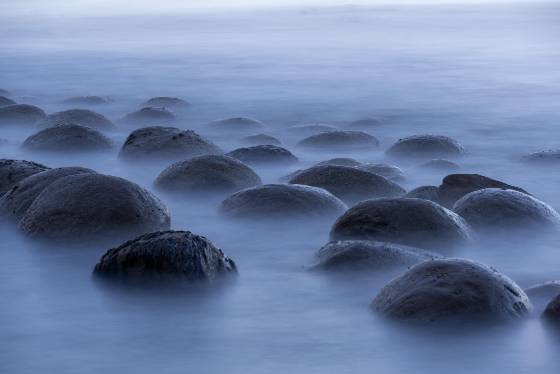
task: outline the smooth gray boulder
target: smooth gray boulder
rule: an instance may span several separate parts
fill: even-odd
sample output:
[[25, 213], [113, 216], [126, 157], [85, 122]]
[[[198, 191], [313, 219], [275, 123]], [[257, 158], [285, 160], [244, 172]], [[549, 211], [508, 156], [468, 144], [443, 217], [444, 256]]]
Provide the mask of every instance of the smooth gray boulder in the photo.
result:
[[300, 185], [278, 184], [268, 184], [243, 190], [235, 193], [223, 201], [219, 209], [220, 213], [226, 217], [238, 219], [252, 219], [272, 221], [290, 218], [329, 218], [340, 214], [346, 210], [346, 205], [337, 198], [325, 190], [314, 187]]
[[247, 188], [253, 187], [262, 184], [260, 177], [249, 167], [240, 161], [231, 157], [222, 155], [212, 155], [208, 156], [201, 156], [178, 162], [173, 164], [161, 172], [155, 181], [155, 185], [158, 189], [169, 192], [198, 195], [203, 194], [232, 193]]
[[76, 96], [68, 98], [63, 101], [64, 104], [78, 105], [95, 106], [100, 105], [104, 105], [112, 103], [114, 101], [108, 97], [98, 96], [92, 95], [94, 96]]
[[351, 204], [367, 199], [381, 197], [392, 197], [405, 195], [406, 191], [397, 184], [381, 176], [366, 171], [351, 167], [331, 165], [325, 165], [323, 166], [315, 166], [300, 172], [289, 181], [290, 184], [306, 185], [323, 188], [346, 203]]
[[48, 167], [31, 161], [7, 159], [0, 159], [0, 195], [2, 195], [12, 188], [18, 182], [32, 175], [49, 169]]
[[223, 152], [219, 147], [209, 140], [203, 137], [191, 130], [183, 130], [173, 127], [151, 126], [138, 129], [130, 133], [120, 150], [119, 157], [131, 161], [143, 161], [147, 159], [154, 160], [181, 160], [195, 156], [206, 155], [222, 154]]
[[384, 241], [437, 250], [448, 250], [454, 247], [469, 244], [471, 240], [471, 231], [468, 225], [460, 216], [437, 204], [428, 200], [408, 198], [382, 198], [363, 201], [352, 207], [336, 220], [331, 230], [330, 240], [340, 240], [355, 239]]
[[68, 153], [81, 153], [107, 150], [113, 148], [113, 142], [99, 131], [85, 126], [73, 124], [64, 124], [46, 128], [28, 137], [22, 144], [22, 148], [29, 151], [38, 152], [55, 152], [67, 154]]
[[396, 278], [383, 287], [371, 304], [371, 308], [381, 315], [395, 319], [419, 322], [439, 322], [463, 320], [469, 320], [481, 322], [514, 320], [527, 316], [532, 307], [527, 296], [517, 284], [505, 275], [490, 267], [473, 261], [461, 259], [437, 259], [419, 263], [402, 275]]
[[416, 198], [428, 200], [436, 203], [440, 204], [439, 193], [439, 188], [436, 186], [420, 186], [408, 192], [404, 197], [411, 198]]
[[34, 238], [80, 240], [91, 238], [103, 238], [126, 237], [161, 230], [168, 230], [170, 226], [170, 217], [166, 206], [154, 195], [136, 184], [122, 178], [94, 173], [85, 173], [66, 176], [53, 182], [41, 192], [24, 214], [19, 224], [19, 229], [27, 235]]
[[309, 124], [305, 124], [295, 125], [288, 128], [291, 133], [296, 134], [302, 136], [309, 136], [323, 132], [339, 131], [338, 127], [326, 124], [318, 123], [311, 123]]
[[544, 311], [542, 315], [543, 318], [550, 322], [560, 325], [560, 295], [557, 295], [556, 297], [549, 302]]
[[236, 149], [226, 154], [228, 156], [232, 157], [250, 165], [274, 164], [279, 165], [289, 165], [298, 162], [298, 158], [285, 148], [272, 145], [260, 145], [258, 146], [244, 147]]
[[18, 104], [13, 100], [4, 96], [0, 96], [0, 106], [1, 106], [13, 105]]
[[312, 268], [314, 269], [339, 271], [376, 270], [382, 271], [398, 267], [407, 267], [423, 261], [429, 260], [442, 257], [434, 253], [418, 248], [384, 242], [380, 242], [367, 240], [346, 240], [340, 241], [329, 242], [319, 250], [315, 257], [317, 261]]
[[243, 117], [236, 117], [230, 118], [222, 119], [210, 122], [208, 125], [209, 129], [231, 132], [241, 132], [257, 130], [261, 130], [265, 127], [263, 123], [255, 119]]
[[387, 156], [398, 158], [405, 158], [417, 160], [420, 159], [447, 158], [458, 157], [465, 153], [463, 146], [453, 139], [449, 137], [437, 135], [416, 135], [400, 139], [389, 148], [386, 152]]
[[95, 173], [95, 171], [87, 168], [79, 167], [63, 167], [45, 170], [29, 176], [21, 180], [17, 183], [0, 198], [0, 211], [3, 216], [18, 220], [22, 217], [40, 193], [52, 183], [61, 178], [71, 175], [86, 173]]
[[161, 97], [154, 97], [150, 99], [143, 103], [143, 107], [159, 107], [175, 109], [183, 109], [189, 107], [190, 103], [182, 99], [175, 97], [167, 97], [163, 96]]
[[364, 132], [356, 131], [331, 131], [327, 132], [322, 132], [318, 134], [312, 135], [300, 141], [300, 142], [296, 145], [303, 148], [321, 150], [335, 149], [374, 149], [378, 147], [379, 143], [378, 139], [371, 135]]
[[242, 138], [242, 142], [248, 145], [275, 145], [280, 146], [281, 144], [280, 140], [272, 136], [264, 134], [256, 134], [258, 135], [253, 135]]
[[161, 282], [180, 282], [195, 283], [199, 282], [210, 283], [228, 275], [236, 275], [237, 271], [234, 261], [224, 255], [223, 251], [213, 245], [211, 241], [206, 238], [187, 231], [159, 231], [142, 235], [119, 246], [108, 250], [101, 258], [94, 268], [94, 274], [103, 277], [128, 281], [136, 281], [141, 280]]
[[386, 164], [364, 164], [358, 167], [359, 169], [367, 171], [381, 176], [393, 181], [397, 182], [406, 180], [405, 175], [402, 169], [394, 165]]
[[421, 169], [434, 171], [441, 172], [451, 172], [456, 171], [460, 169], [459, 165], [451, 161], [444, 159], [432, 159], [417, 166]]
[[156, 124], [168, 124], [172, 123], [176, 121], [176, 117], [174, 113], [170, 111], [165, 108], [157, 107], [144, 107], [137, 111], [127, 114], [117, 122], [129, 125], [139, 127], [143, 127]]
[[33, 125], [42, 120], [46, 117], [46, 113], [39, 107], [27, 104], [14, 104], [10, 105], [0, 106], [0, 126], [10, 126]]
[[455, 202], [467, 194], [475, 191], [487, 188], [492, 188], [509, 189], [528, 194], [530, 194], [521, 188], [478, 174], [452, 174], [446, 176], [439, 187], [439, 195], [442, 204], [447, 207], [452, 207]]
[[498, 228], [509, 230], [524, 228], [560, 228], [560, 215], [551, 207], [545, 203], [527, 194], [512, 190], [508, 190], [489, 188], [472, 192], [466, 195], [456, 202], [453, 207], [453, 211], [460, 215], [473, 227], [482, 230], [494, 230]]
[[107, 118], [101, 114], [87, 109], [72, 109], [53, 113], [49, 115], [44, 119], [38, 123], [38, 128], [45, 129], [62, 125], [79, 125], [91, 128], [100, 131], [111, 131], [116, 129], [115, 124]]

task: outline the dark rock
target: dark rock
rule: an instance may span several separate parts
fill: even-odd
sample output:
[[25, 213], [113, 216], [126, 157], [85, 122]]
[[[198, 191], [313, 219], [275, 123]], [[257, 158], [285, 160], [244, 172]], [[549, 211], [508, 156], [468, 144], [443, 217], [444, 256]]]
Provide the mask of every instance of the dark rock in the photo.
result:
[[222, 202], [220, 209], [221, 214], [231, 218], [242, 219], [265, 219], [271, 221], [288, 218], [324, 218], [341, 214], [346, 208], [345, 204], [325, 190], [319, 188], [300, 185], [268, 184], [240, 191], [232, 195]]
[[242, 117], [238, 117], [234, 118], [230, 118], [213, 121], [208, 124], [209, 128], [216, 130], [238, 132], [250, 131], [255, 130], [259, 130], [265, 127], [262, 122], [254, 119]]
[[298, 158], [291, 153], [290, 151], [282, 147], [271, 145], [258, 145], [260, 146], [243, 147], [232, 151], [226, 154], [226, 155], [237, 159], [247, 164], [253, 165], [264, 164], [292, 164], [297, 162]]
[[143, 105], [145, 107], [160, 107], [176, 109], [182, 109], [190, 106], [190, 103], [182, 99], [174, 97], [155, 97], [146, 101]]
[[506, 229], [531, 228], [560, 227], [560, 215], [551, 207], [527, 194], [511, 190], [488, 188], [469, 193], [455, 203], [453, 210], [462, 217], [472, 226], [478, 229], [490, 229], [501, 228]]
[[12, 188], [18, 182], [32, 175], [49, 169], [48, 167], [34, 162], [23, 160], [0, 159], [0, 195], [2, 195]]
[[314, 123], [312, 124], [305, 124], [297, 125], [289, 127], [290, 132], [303, 136], [308, 136], [316, 134], [323, 132], [330, 132], [339, 130], [339, 128], [335, 126], [330, 125], [326, 124]]
[[93, 96], [75, 96], [64, 100], [63, 103], [67, 104], [78, 105], [103, 105], [108, 104], [112, 102], [112, 99], [108, 98], [109, 97]]
[[547, 150], [545, 151], [541, 151], [530, 154], [522, 157], [522, 161], [533, 164], [543, 164], [541, 165], [554, 164], [560, 162], [560, 150]]
[[507, 184], [498, 180], [496, 180], [477, 174], [452, 174], [445, 177], [439, 187], [439, 194], [442, 204], [448, 207], [452, 207], [455, 202], [468, 193], [487, 188], [494, 188], [509, 189], [528, 194], [526, 191], [518, 187]]
[[314, 269], [331, 270], [385, 270], [396, 267], [404, 267], [413, 265], [420, 262], [440, 257], [439, 255], [422, 249], [389, 243], [364, 240], [347, 240], [341, 241], [330, 242], [321, 248], [316, 256], [317, 262], [313, 267]]
[[15, 101], [4, 96], [0, 96], [0, 106], [14, 105], [17, 104]]
[[301, 147], [315, 149], [346, 149], [377, 148], [379, 145], [379, 141], [373, 136], [363, 132], [355, 131], [332, 131], [328, 132], [324, 132], [310, 136], [300, 141], [297, 145]]
[[468, 260], [458, 259], [437, 259], [419, 263], [404, 274], [390, 282], [380, 291], [371, 304], [372, 309], [385, 316], [402, 320], [425, 322], [448, 321], [460, 319], [479, 321], [516, 319], [526, 316], [531, 309], [530, 301], [521, 288], [508, 277], [488, 266]]
[[428, 200], [440, 204], [439, 193], [439, 188], [435, 186], [420, 186], [408, 192], [405, 197], [410, 198], [415, 198]]
[[33, 125], [46, 117], [45, 112], [41, 109], [35, 106], [26, 104], [14, 104], [12, 105], [0, 106], [0, 125], [10, 126], [29, 125]]
[[272, 136], [264, 134], [257, 134], [259, 135], [254, 135], [245, 137], [241, 140], [246, 144], [251, 145], [276, 145], [280, 146], [281, 144], [280, 140]]
[[381, 176], [355, 168], [344, 166], [326, 165], [324, 166], [316, 166], [302, 171], [292, 178], [289, 183], [294, 184], [305, 185], [323, 188], [348, 204], [352, 204], [369, 198], [402, 196], [407, 192], [397, 184]]
[[446, 172], [450, 172], [455, 171], [460, 169], [459, 165], [451, 161], [443, 159], [432, 159], [420, 165], [419, 164], [419, 168], [428, 170]]
[[348, 128], [363, 129], [367, 129], [379, 127], [382, 123], [380, 120], [372, 118], [365, 118], [363, 119], [358, 120], [351, 122], [348, 126]]
[[206, 238], [187, 231], [161, 231], [142, 235], [106, 252], [95, 266], [94, 275], [120, 279], [128, 281], [135, 280], [162, 281], [212, 282], [226, 275], [235, 275], [237, 272], [235, 263], [223, 254], [221, 249], [217, 248]]
[[546, 307], [544, 311], [542, 316], [549, 322], [552, 322], [556, 324], [560, 324], [560, 295], [557, 295]]
[[152, 126], [135, 130], [128, 136], [119, 153], [119, 157], [129, 160], [142, 160], [146, 159], [159, 160], [180, 160], [196, 156], [204, 155], [220, 154], [224, 152], [217, 146], [209, 140], [203, 137], [191, 130], [183, 130], [173, 127]]
[[138, 127], [142, 127], [159, 123], [168, 124], [173, 122], [176, 120], [176, 116], [170, 111], [164, 108], [156, 107], [145, 107], [139, 110], [128, 114], [124, 117], [119, 120], [120, 124], [121, 123]]
[[363, 164], [362, 163], [352, 158], [344, 158], [340, 157], [342, 158], [335, 158], [319, 162], [314, 166], [334, 165], [338, 166], [359, 167]]
[[260, 177], [249, 167], [238, 160], [227, 156], [219, 155], [212, 155], [210, 156], [200, 156], [187, 160], [178, 162], [170, 166], [160, 173], [155, 182], [155, 186], [159, 189], [171, 192], [176, 192], [190, 194], [232, 193], [247, 188], [263, 184]]
[[110, 131], [115, 129], [115, 125], [103, 115], [87, 109], [72, 109], [58, 112], [49, 115], [38, 124], [39, 128], [44, 129], [61, 125], [79, 125], [88, 127], [100, 131]]
[[416, 135], [400, 139], [389, 148], [386, 152], [387, 155], [393, 157], [415, 159], [428, 159], [446, 157], [457, 157], [464, 154], [464, 148], [455, 140], [446, 136], [432, 135]]
[[89, 152], [107, 150], [113, 147], [112, 141], [98, 131], [88, 127], [74, 124], [66, 124], [46, 128], [27, 138], [22, 145], [24, 149], [37, 152], [59, 152], [63, 153], [74, 152]]
[[38, 238], [80, 240], [92, 237], [127, 237], [153, 231], [169, 229], [170, 219], [168, 210], [159, 199], [149, 192], [134, 183], [118, 177], [92, 173], [86, 173], [67, 176], [56, 180], [43, 190], [26, 211], [19, 224], [19, 229], [29, 236]]
[[331, 240], [338, 240], [355, 239], [385, 241], [426, 248], [445, 250], [455, 246], [467, 244], [471, 241], [470, 228], [462, 218], [456, 214], [437, 204], [427, 200], [406, 198], [382, 198], [364, 201], [352, 207], [335, 222], [330, 233]]
[[398, 167], [394, 165], [384, 164], [364, 164], [359, 167], [360, 169], [379, 175], [393, 181], [402, 181], [406, 179], [403, 171]]

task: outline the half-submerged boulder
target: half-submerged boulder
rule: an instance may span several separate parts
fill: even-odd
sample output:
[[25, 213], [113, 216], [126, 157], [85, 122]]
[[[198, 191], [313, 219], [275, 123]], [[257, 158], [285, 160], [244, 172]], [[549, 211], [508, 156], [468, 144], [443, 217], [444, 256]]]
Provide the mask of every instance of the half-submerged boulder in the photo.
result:
[[513, 190], [528, 194], [528, 192], [519, 187], [514, 186], [479, 174], [452, 174], [445, 177], [439, 187], [439, 194], [442, 204], [447, 207], [452, 207], [455, 202], [467, 194], [479, 190], [487, 188], [496, 188]]
[[421, 186], [414, 189], [408, 192], [404, 197], [411, 198], [415, 198], [428, 200], [440, 204], [439, 193], [439, 188], [436, 186], [431, 186]]
[[114, 101], [108, 97], [92, 95], [93, 96], [76, 96], [68, 98], [63, 101], [64, 104], [79, 105], [91, 106], [104, 105], [112, 103]]
[[138, 127], [142, 127], [157, 124], [155, 123], [169, 124], [175, 121], [176, 117], [174, 113], [170, 111], [165, 108], [159, 107], [144, 107], [137, 111], [128, 114], [119, 120], [119, 122], [124, 124]]
[[512, 190], [507, 190], [492, 188], [471, 192], [463, 197], [454, 204], [453, 210], [467, 221], [472, 227], [483, 230], [492, 230], [498, 228], [515, 230], [521, 228], [560, 228], [560, 215], [551, 207], [545, 203], [527, 194]]
[[98, 131], [89, 127], [75, 124], [64, 124], [46, 128], [28, 137], [22, 144], [22, 148], [30, 151], [39, 152], [57, 152], [65, 154], [69, 152], [91, 152], [107, 150], [113, 148], [113, 142], [107, 137]]
[[198, 195], [202, 194], [231, 193], [247, 188], [253, 187], [262, 184], [260, 177], [249, 167], [240, 161], [231, 157], [222, 155], [210, 155], [208, 156], [201, 156], [175, 163], [162, 171], [155, 181], [155, 186], [160, 190], [177, 193]]
[[110, 131], [116, 128], [114, 124], [107, 118], [101, 114], [87, 109], [72, 109], [53, 113], [48, 116], [38, 124], [39, 128], [44, 129], [61, 125], [79, 125], [88, 127], [100, 131]]
[[235, 275], [237, 271], [234, 261], [229, 258], [207, 238], [192, 233], [188, 231], [160, 231], [142, 235], [106, 252], [94, 268], [94, 274], [103, 277], [126, 281], [171, 282], [202, 283], [210, 283], [228, 275]]
[[119, 154], [120, 158], [133, 161], [150, 159], [155, 161], [160, 160], [179, 160], [202, 155], [210, 155], [224, 153], [221, 149], [212, 142], [191, 130], [183, 130], [173, 127], [151, 126], [138, 129], [134, 131], [128, 136], [123, 145]]
[[544, 310], [547, 304], [555, 297], [560, 294], [560, 280], [550, 281], [534, 285], [527, 288], [523, 291], [527, 294], [536, 310], [537, 309]]
[[404, 244], [417, 247], [442, 250], [471, 243], [471, 234], [469, 226], [460, 216], [437, 204], [427, 200], [407, 198], [381, 198], [363, 201], [352, 207], [335, 222], [331, 230], [330, 236], [331, 240], [340, 240], [355, 239], [385, 241]]
[[13, 105], [0, 106], [0, 125], [7, 126], [34, 125], [46, 117], [46, 113], [41, 109], [33, 105], [25, 104], [11, 104]]
[[348, 204], [352, 204], [356, 202], [371, 198], [384, 197], [392, 197], [405, 195], [406, 191], [397, 184], [381, 176], [362, 170], [353, 167], [329, 165], [315, 166], [300, 172], [290, 180], [290, 184], [306, 185], [323, 188]]
[[549, 302], [544, 311], [542, 316], [545, 319], [549, 322], [560, 325], [560, 294], [553, 299]]
[[359, 167], [363, 165], [362, 163], [352, 158], [338, 157], [340, 158], [334, 158], [317, 163], [315, 166], [322, 166], [329, 165], [342, 166], [355, 167]]
[[253, 135], [245, 137], [241, 139], [243, 143], [250, 145], [275, 145], [280, 146], [281, 144], [280, 140], [272, 136], [264, 134], [256, 134], [258, 135]]
[[421, 169], [442, 172], [450, 172], [455, 171], [460, 169], [460, 167], [457, 163], [444, 159], [433, 159], [423, 163], [418, 166]]
[[213, 121], [208, 124], [209, 129], [231, 132], [243, 132], [248, 131], [261, 130], [265, 127], [263, 123], [255, 119], [243, 117], [236, 117], [232, 118], [229, 118], [218, 120]]
[[305, 124], [295, 125], [288, 128], [291, 133], [296, 134], [302, 136], [309, 136], [323, 132], [327, 132], [338, 131], [339, 129], [338, 127], [326, 124], [318, 123], [311, 123], [309, 124]]
[[12, 188], [16, 183], [32, 175], [49, 169], [48, 167], [31, 161], [7, 159], [0, 159], [0, 195], [2, 195]]
[[2, 215], [18, 220], [24, 215], [27, 210], [43, 190], [58, 179], [71, 175], [86, 173], [96, 173], [93, 170], [81, 167], [62, 167], [50, 169], [33, 174], [21, 180], [17, 183], [0, 198], [0, 211]]
[[160, 107], [176, 109], [183, 109], [189, 107], [190, 103], [182, 99], [175, 97], [168, 97], [162, 96], [164, 97], [155, 97], [151, 98], [142, 104], [145, 107]]
[[318, 134], [312, 135], [300, 141], [297, 145], [304, 148], [319, 150], [339, 149], [374, 149], [378, 147], [379, 143], [378, 139], [371, 135], [364, 132], [356, 131], [331, 131], [327, 132], [322, 132]]
[[360, 169], [379, 175], [388, 179], [396, 182], [406, 180], [405, 175], [402, 169], [394, 165], [386, 164], [364, 164], [359, 167]]
[[406, 267], [424, 261], [442, 257], [434, 253], [418, 248], [384, 242], [380, 242], [367, 240], [345, 240], [343, 241], [336, 241], [328, 243], [320, 249], [316, 255], [317, 263], [313, 265], [313, 269], [330, 270], [377, 270], [381, 271], [391, 269], [397, 267]]
[[13, 105], [18, 104], [13, 100], [4, 96], [0, 96], [0, 106], [1, 106]]
[[382, 121], [378, 119], [372, 118], [364, 118], [352, 122], [348, 124], [348, 128], [355, 129], [367, 129], [376, 128], [382, 125]]
[[298, 158], [285, 148], [273, 145], [260, 145], [258, 146], [244, 147], [236, 149], [226, 154], [228, 156], [232, 157], [250, 165], [269, 164], [274, 164], [289, 165], [298, 162]]
[[560, 162], [560, 149], [554, 150], [548, 150], [535, 152], [528, 155], [522, 156], [522, 161], [532, 164], [539, 165], [537, 164], [544, 165], [556, 164]]
[[402, 275], [393, 280], [382, 288], [371, 304], [372, 309], [384, 316], [401, 320], [421, 322], [440, 322], [461, 320], [482, 321], [501, 321], [521, 318], [527, 316], [532, 307], [527, 296], [517, 284], [505, 275], [486, 265], [463, 259], [436, 259], [419, 263]]
[[87, 238], [120, 237], [138, 235], [143, 233], [169, 229], [170, 223], [169, 213], [165, 205], [151, 193], [136, 184], [122, 178], [94, 173], [83, 173], [63, 177], [53, 182], [41, 192], [24, 214], [19, 224], [19, 229], [27, 235], [34, 238], [80, 240]]
[[346, 210], [346, 205], [337, 198], [325, 190], [314, 187], [299, 185], [275, 184], [268, 184], [243, 190], [232, 195], [222, 202], [219, 210], [221, 214], [229, 218], [266, 220], [273, 221], [278, 219], [297, 218], [326, 218], [338, 215]]
[[437, 135], [416, 135], [400, 139], [389, 148], [386, 152], [387, 155], [391, 157], [414, 159], [416, 160], [420, 158], [425, 159], [429, 159], [445, 157], [451, 158], [460, 156], [465, 153], [463, 146], [461, 145], [455, 140], [449, 137]]

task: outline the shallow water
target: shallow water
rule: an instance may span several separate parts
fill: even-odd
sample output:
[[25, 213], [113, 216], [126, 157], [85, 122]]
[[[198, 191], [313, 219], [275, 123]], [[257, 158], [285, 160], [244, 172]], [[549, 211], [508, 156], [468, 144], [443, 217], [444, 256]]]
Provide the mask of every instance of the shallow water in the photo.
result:
[[[0, 87], [11, 90], [16, 101], [37, 104], [49, 112], [68, 108], [59, 102], [72, 95], [110, 95], [116, 102], [94, 109], [115, 120], [138, 108], [141, 102], [155, 95], [180, 96], [194, 105], [180, 116], [179, 127], [195, 129], [228, 151], [239, 146], [238, 136], [213, 133], [204, 128], [207, 121], [230, 116], [254, 116], [267, 124], [266, 133], [276, 136], [302, 160], [292, 167], [255, 168], [265, 182], [272, 182], [294, 170], [333, 157], [346, 156], [369, 162], [383, 162], [383, 151], [399, 137], [427, 132], [455, 137], [470, 153], [459, 162], [464, 172], [477, 172], [521, 187], [560, 210], [560, 176], [553, 167], [537, 168], [517, 162], [524, 153], [558, 147], [560, 86], [559, 6], [534, 4], [467, 7], [342, 7], [262, 12], [201, 13], [126, 17], [52, 17], [0, 15]], [[108, 243], [83, 243], [79, 246], [39, 244], [20, 237], [12, 226], [1, 227], [0, 312], [0, 373], [96, 373], [100, 371], [183, 373], [247, 372], [346, 373], [377, 371], [383, 373], [497, 373], [556, 373], [560, 368], [560, 333], [542, 324], [537, 315], [514, 325], [478, 328], [462, 325], [445, 330], [394, 325], [371, 313], [368, 306], [379, 288], [398, 273], [330, 275], [306, 271], [316, 251], [327, 242], [331, 222], [312, 222], [288, 227], [225, 222], [215, 212], [220, 200], [190, 201], [159, 194], [172, 213], [172, 227], [205, 235], [237, 262], [240, 273], [236, 283], [207, 294], [112, 289], [92, 281], [91, 269], [108, 247]], [[450, 254], [478, 260], [498, 268], [524, 287], [539, 282], [560, 278], [559, 236], [526, 235], [521, 237], [497, 236]], [[117, 160], [118, 147], [132, 128], [122, 126], [111, 136], [117, 145], [115, 151], [93, 156], [50, 156], [26, 154], [18, 146], [33, 130], [2, 130], [1, 158], [26, 158], [52, 166], [81, 166], [128, 178], [148, 188], [166, 163], [133, 165]], [[287, 127], [312, 121], [341, 126], [364, 115], [382, 118], [386, 124], [370, 131], [382, 141], [379, 152], [322, 153], [302, 151], [294, 145], [301, 137], [290, 134]], [[443, 173], [420, 171], [414, 163], [398, 163], [408, 176], [404, 188], [440, 183]]]

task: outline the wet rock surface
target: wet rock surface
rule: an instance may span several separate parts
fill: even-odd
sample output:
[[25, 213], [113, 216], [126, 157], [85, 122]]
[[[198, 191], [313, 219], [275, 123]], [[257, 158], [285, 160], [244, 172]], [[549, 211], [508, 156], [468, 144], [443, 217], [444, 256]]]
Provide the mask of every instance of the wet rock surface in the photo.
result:
[[87, 109], [72, 109], [58, 112], [50, 114], [38, 124], [39, 128], [44, 129], [61, 125], [79, 125], [88, 127], [100, 131], [108, 131], [115, 130], [115, 125], [107, 118], [101, 114]]
[[438, 135], [416, 135], [400, 139], [395, 143], [386, 151], [386, 155], [392, 157], [413, 159], [417, 160], [418, 159], [449, 158], [462, 156], [465, 152], [463, 146], [453, 139], [449, 137]]
[[436, 186], [420, 186], [408, 192], [404, 197], [411, 198], [416, 198], [428, 200], [440, 204], [439, 192], [439, 188]]
[[371, 135], [364, 132], [356, 131], [330, 131], [328, 132], [322, 132], [318, 134], [312, 135], [300, 141], [297, 145], [300, 147], [310, 149], [346, 149], [367, 148], [374, 149], [378, 147], [379, 143], [378, 139]]
[[364, 164], [358, 167], [362, 170], [364, 170], [384, 177], [390, 180], [397, 182], [405, 180], [405, 175], [402, 169], [394, 165], [386, 164]]
[[98, 131], [88, 127], [74, 124], [68, 124], [45, 128], [27, 138], [22, 145], [23, 149], [36, 152], [56, 152], [60, 153], [77, 152], [90, 152], [107, 150], [113, 148], [113, 142], [107, 137]]
[[269, 164], [282, 164], [286, 165], [298, 162], [298, 158], [285, 148], [272, 145], [260, 145], [258, 146], [244, 147], [236, 149], [226, 154], [228, 156], [232, 157], [250, 165]]
[[36, 106], [27, 104], [14, 104], [10, 105], [0, 106], [0, 125], [5, 126], [33, 125], [42, 120], [46, 117], [46, 113], [40, 108]]
[[2, 195], [12, 188], [18, 182], [32, 175], [49, 169], [48, 167], [31, 161], [6, 159], [0, 159], [0, 195]]
[[253, 135], [242, 138], [242, 142], [248, 145], [276, 145], [280, 146], [281, 145], [281, 141], [274, 137], [269, 135], [263, 134], [256, 134], [258, 135]]

